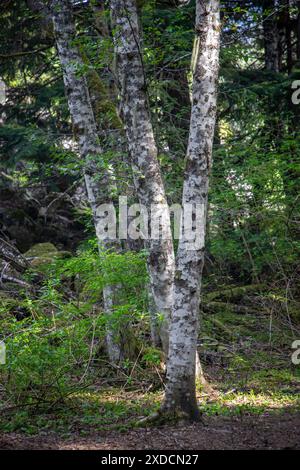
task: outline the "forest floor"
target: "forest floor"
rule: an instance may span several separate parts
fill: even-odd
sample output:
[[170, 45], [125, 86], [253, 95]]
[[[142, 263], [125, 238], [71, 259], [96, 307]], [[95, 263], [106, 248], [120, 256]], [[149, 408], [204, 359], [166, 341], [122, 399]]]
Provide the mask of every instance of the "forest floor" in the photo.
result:
[[249, 416], [241, 417], [215, 417], [205, 418], [204, 423], [194, 424], [180, 424], [176, 426], [163, 426], [159, 428], [151, 428], [135, 429], [125, 432], [103, 431], [84, 437], [79, 434], [63, 439], [56, 435], [25, 436], [17, 433], [11, 433], [0, 436], [0, 449], [7, 450], [36, 449], [81, 450], [142, 450], [146, 449], [163, 450], [201, 450], [224, 449], [281, 449], [300, 450], [300, 413], [293, 414], [286, 413], [278, 416], [262, 415], [258, 417]]
[[157, 368], [145, 368], [136, 363], [118, 373], [112, 370], [101, 370], [97, 364], [92, 365], [90, 373], [93, 383], [78, 389], [54, 403], [37, 403], [18, 404], [2, 408], [0, 422], [0, 449], [178, 449], [300, 449], [300, 365], [293, 364], [291, 360], [293, 339], [300, 338], [299, 332], [291, 327], [284, 317], [272, 318], [272, 324], [268, 315], [238, 314], [226, 311], [213, 315], [205, 315], [202, 323], [199, 350], [207, 379], [212, 387], [211, 391], [198, 390], [199, 405], [204, 422], [195, 424], [178, 423], [157, 427], [137, 427], [137, 422], [157, 410], [163, 397], [162, 376], [163, 372]]

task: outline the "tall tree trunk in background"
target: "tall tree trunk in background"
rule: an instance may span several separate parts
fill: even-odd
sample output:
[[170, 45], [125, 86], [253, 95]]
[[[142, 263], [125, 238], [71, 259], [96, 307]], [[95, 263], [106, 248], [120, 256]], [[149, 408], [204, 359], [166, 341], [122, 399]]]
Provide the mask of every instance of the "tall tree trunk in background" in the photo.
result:
[[279, 31], [278, 29], [277, 18], [275, 0], [264, 0], [263, 3], [264, 14], [263, 23], [264, 38], [265, 50], [265, 65], [266, 69], [271, 71], [278, 72], [279, 70]]
[[[84, 162], [84, 176], [89, 200], [93, 213], [96, 235], [102, 226], [103, 221], [98, 209], [101, 204], [109, 202], [110, 193], [114, 186], [111, 176], [106, 169], [101, 168], [101, 157], [102, 151], [97, 134], [97, 128], [92, 108], [86, 78], [81, 73], [77, 73], [78, 67], [83, 66], [82, 58], [73, 43], [76, 36], [71, 3], [67, 0], [52, 0], [51, 7], [57, 49], [63, 73], [63, 78], [75, 135], [78, 143], [80, 155]], [[115, 333], [108, 326], [107, 341], [108, 353], [111, 361], [118, 362], [122, 355]], [[107, 314], [111, 313], [117, 292], [115, 286], [107, 286], [104, 290], [104, 307]], [[99, 239], [99, 247], [110, 248], [117, 245], [116, 240], [105, 240]]]
[[[147, 96], [147, 91], [140, 47], [141, 42], [136, 4], [135, 0], [110, 0], [113, 25], [115, 32], [114, 37], [117, 73], [121, 98], [121, 116], [124, 123], [126, 133], [136, 189], [140, 204], [144, 205], [150, 214], [151, 205], [158, 208], [166, 206], [167, 202], [157, 154], [157, 150], [151, 120]], [[151, 239], [145, 244], [149, 251], [148, 267], [153, 298], [158, 313], [163, 315], [163, 323], [160, 329], [160, 334], [164, 351], [168, 350], [168, 327], [172, 302], [174, 271], [174, 256], [170, 220], [169, 216], [165, 212], [162, 221], [165, 238]]]
[[[279, 53], [278, 57], [279, 61], [279, 71], [283, 71], [287, 68], [288, 73], [290, 73], [292, 69], [293, 64], [292, 49], [291, 32], [292, 32], [291, 26], [290, 11], [290, 0], [281, 0], [279, 4], [279, 11], [277, 27], [278, 27]], [[284, 61], [286, 57], [286, 67]]]
[[298, 0], [297, 4], [298, 8], [297, 25], [297, 60], [299, 64], [300, 62], [300, 0]]
[[287, 21], [286, 0], [281, 0], [279, 7], [279, 12], [277, 25], [278, 31], [278, 65], [279, 71], [285, 70], [284, 69], [284, 56], [287, 46], [287, 30], [286, 25], [287, 27]]
[[293, 66], [293, 52], [291, 35], [292, 31], [291, 27], [290, 8], [290, 0], [285, 0], [285, 6], [286, 4], [285, 13], [286, 20], [285, 29], [286, 38], [287, 58], [287, 70], [289, 74], [291, 73]]
[[190, 241], [183, 236], [180, 240], [176, 259], [176, 265], [174, 299], [169, 341], [169, 356], [167, 366], [167, 385], [164, 404], [162, 410], [173, 414], [182, 413], [192, 419], [199, 419], [199, 411], [197, 406], [195, 385], [196, 353], [198, 330], [198, 321], [202, 272], [204, 261], [204, 244], [208, 199], [209, 174], [212, 161], [212, 150], [216, 117], [217, 101], [217, 87], [219, 64], [220, 30], [221, 29], [219, 0], [196, 0], [196, 35], [192, 65], [193, 71], [193, 93], [189, 140], [186, 158], [186, 165], [182, 201], [182, 205], [192, 204], [194, 208], [202, 208], [197, 226], [202, 243], [194, 249], [190, 249]]

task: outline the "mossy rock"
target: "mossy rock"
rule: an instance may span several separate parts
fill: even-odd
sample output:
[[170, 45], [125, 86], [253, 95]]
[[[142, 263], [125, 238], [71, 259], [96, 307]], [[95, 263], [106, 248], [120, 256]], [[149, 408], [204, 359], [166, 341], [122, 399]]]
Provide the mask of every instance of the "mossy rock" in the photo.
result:
[[300, 307], [294, 306], [289, 306], [289, 314], [292, 319], [296, 322], [299, 323], [300, 319]]
[[0, 304], [10, 304], [8, 303], [14, 304], [16, 303], [16, 299], [10, 296], [5, 292], [0, 291]]
[[68, 257], [72, 255], [66, 251], [59, 251], [50, 241], [45, 243], [39, 243], [32, 246], [24, 255], [26, 259], [30, 262], [31, 267], [39, 267], [51, 263], [54, 259]]
[[18, 305], [19, 301], [17, 299], [10, 296], [7, 293], [0, 291], [0, 314], [4, 313], [5, 314], [7, 313], [13, 308], [17, 305]]

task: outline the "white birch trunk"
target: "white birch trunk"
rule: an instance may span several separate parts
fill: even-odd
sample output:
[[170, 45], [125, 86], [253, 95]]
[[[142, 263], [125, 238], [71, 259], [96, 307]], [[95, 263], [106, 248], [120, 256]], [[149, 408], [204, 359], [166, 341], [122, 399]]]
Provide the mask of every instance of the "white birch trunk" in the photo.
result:
[[[81, 72], [77, 73], [78, 67], [83, 66], [82, 58], [73, 43], [76, 36], [71, 2], [67, 0], [52, 0], [51, 9], [55, 36], [58, 53], [63, 73], [63, 79], [75, 136], [78, 143], [80, 155], [84, 162], [84, 175], [89, 202], [93, 213], [95, 228], [97, 233], [102, 220], [98, 212], [99, 205], [109, 202], [110, 193], [113, 188], [113, 179], [111, 174], [101, 167], [101, 157], [102, 151], [97, 134], [97, 128], [92, 108], [86, 79]], [[121, 359], [122, 353], [118, 344], [115, 333], [110, 329], [108, 321], [107, 334], [107, 345], [109, 357], [112, 362], [117, 362]], [[109, 315], [112, 311], [114, 300], [117, 295], [116, 288], [109, 286], [104, 289], [104, 310]], [[107, 248], [116, 245], [116, 240], [99, 240], [99, 248]]]
[[167, 365], [167, 387], [162, 411], [173, 413], [182, 413], [192, 419], [199, 419], [199, 413], [196, 399], [195, 382], [196, 359], [198, 328], [198, 321], [202, 272], [204, 261], [204, 240], [205, 236], [208, 196], [209, 174], [212, 161], [212, 149], [216, 116], [217, 86], [219, 63], [220, 25], [220, 9], [219, 0], [196, 0], [196, 35], [193, 58], [193, 90], [189, 140], [188, 144], [182, 201], [182, 205], [189, 204], [198, 205], [204, 209], [200, 211], [200, 218], [198, 230], [203, 243], [194, 249], [190, 249], [190, 241], [182, 237], [180, 241], [176, 259], [176, 266], [172, 320], [170, 327], [169, 348], [169, 355]]
[[[147, 91], [143, 67], [141, 51], [141, 42], [136, 4], [135, 0], [110, 0], [113, 25], [115, 30], [114, 35], [116, 63], [121, 99], [121, 117], [124, 122], [133, 172], [135, 186], [140, 203], [146, 207], [149, 213], [151, 206], [166, 205], [167, 202], [159, 164], [157, 157], [157, 149], [154, 137], [147, 97]], [[169, 213], [163, 220], [165, 239], [150, 240], [146, 245], [149, 251], [148, 268], [150, 276], [151, 289], [157, 312], [163, 316], [164, 322], [160, 329], [160, 334], [164, 350], [168, 351], [168, 328], [172, 303], [174, 272], [174, 256]]]

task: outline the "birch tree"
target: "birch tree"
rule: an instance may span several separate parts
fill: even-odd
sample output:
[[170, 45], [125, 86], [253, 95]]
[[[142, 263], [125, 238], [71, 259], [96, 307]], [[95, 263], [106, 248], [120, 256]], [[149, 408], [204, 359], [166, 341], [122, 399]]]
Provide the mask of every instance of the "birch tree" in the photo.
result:
[[[197, 227], [202, 244], [196, 249], [190, 250], [190, 240], [181, 238], [176, 259], [176, 270], [175, 281], [173, 275], [174, 266], [173, 249], [170, 238], [167, 245], [162, 239], [154, 244], [150, 242], [150, 252], [149, 267], [156, 306], [160, 312], [162, 305], [172, 309], [169, 329], [169, 355], [167, 365], [167, 389], [164, 403], [161, 411], [174, 413], [183, 412], [191, 418], [199, 418], [195, 392], [198, 322], [202, 269], [204, 261], [204, 244], [207, 210], [208, 182], [211, 165], [216, 109], [220, 29], [220, 9], [218, 0], [198, 0], [196, 12], [196, 36], [193, 57], [193, 87], [192, 108], [182, 201], [182, 206], [191, 205], [195, 208], [199, 206], [201, 215]], [[158, 203], [166, 202], [160, 170], [157, 160], [157, 154], [148, 106], [141, 51], [141, 42], [135, 0], [111, 0], [112, 15], [115, 31], [115, 47], [119, 84], [121, 95], [121, 111], [126, 130], [135, 177], [135, 183], [140, 202], [148, 207], [154, 201]], [[164, 222], [169, 228], [170, 220], [166, 216]], [[160, 263], [162, 256], [165, 263]]]
[[167, 386], [163, 410], [172, 413], [183, 413], [193, 420], [199, 418], [195, 389], [195, 364], [198, 329], [198, 321], [202, 273], [204, 262], [204, 244], [208, 201], [209, 175], [212, 163], [212, 150], [216, 117], [218, 71], [219, 67], [220, 23], [220, 11], [219, 0], [196, 0], [196, 12], [195, 39], [192, 64], [193, 76], [192, 106], [182, 200], [182, 206], [192, 205], [194, 210], [199, 209], [199, 219], [195, 228], [201, 241], [194, 249], [190, 249], [190, 241], [184, 235], [180, 238], [176, 259], [176, 268], [174, 288], [174, 299], [169, 341], [169, 356], [167, 366]]
[[110, 0], [114, 31], [114, 38], [117, 74], [121, 99], [120, 111], [126, 133], [133, 172], [134, 182], [140, 204], [146, 207], [149, 214], [151, 207], [156, 207], [158, 211], [162, 211], [161, 223], [164, 234], [164, 238], [146, 240], [146, 245], [149, 251], [148, 266], [152, 293], [157, 312], [163, 316], [163, 322], [160, 329], [160, 334], [164, 350], [168, 351], [168, 327], [172, 303], [174, 272], [174, 256], [170, 220], [166, 211], [167, 201], [159, 164], [157, 156], [157, 149], [154, 136], [147, 96], [147, 87], [142, 60], [141, 41], [136, 4], [135, 0]]
[[[63, 79], [75, 136], [77, 140], [80, 154], [84, 165], [84, 177], [89, 201], [92, 209], [96, 234], [103, 232], [103, 214], [99, 209], [102, 204], [110, 202], [114, 188], [113, 175], [103, 165], [102, 156], [103, 152], [97, 134], [97, 127], [92, 107], [86, 78], [82, 73], [83, 61], [79, 52], [74, 43], [76, 36], [74, 20], [72, 14], [72, 6], [70, 0], [51, 0], [51, 12], [57, 49], [63, 73]], [[118, 362], [122, 357], [122, 352], [119, 344], [117, 332], [110, 328], [108, 319], [107, 338], [107, 345], [109, 357], [112, 362]], [[112, 312], [118, 290], [118, 286], [106, 286], [103, 291], [104, 309], [109, 316]], [[107, 239], [99, 238], [99, 248], [103, 250], [113, 248], [118, 249], [117, 239], [111, 239], [108, 235]]]

